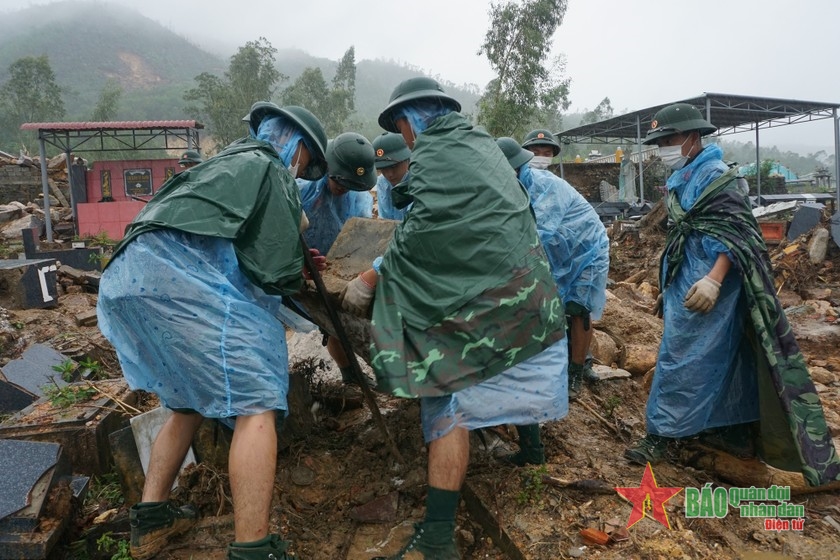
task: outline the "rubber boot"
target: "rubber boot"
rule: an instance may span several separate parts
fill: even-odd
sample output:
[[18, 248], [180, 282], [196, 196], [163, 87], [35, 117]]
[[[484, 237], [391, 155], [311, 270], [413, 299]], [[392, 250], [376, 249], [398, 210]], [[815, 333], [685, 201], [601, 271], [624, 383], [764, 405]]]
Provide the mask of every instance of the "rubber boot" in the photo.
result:
[[143, 560], [155, 557], [167, 544], [169, 539], [185, 532], [197, 522], [197, 513], [192, 506], [175, 507], [169, 500], [164, 502], [142, 502], [134, 505], [129, 509], [130, 532], [130, 554], [136, 560]]
[[654, 464], [661, 461], [665, 458], [670, 443], [676, 441], [676, 439], [651, 434], [647, 434], [644, 438], [639, 441], [634, 447], [625, 450], [624, 457], [632, 462], [643, 466], [649, 463]]
[[397, 554], [387, 557], [375, 557], [374, 560], [460, 560], [460, 555], [454, 540], [454, 522], [435, 522], [426, 521], [414, 525], [415, 531], [411, 539]]
[[576, 400], [579, 396], [584, 375], [584, 364], [576, 364], [569, 361], [568, 370], [568, 392], [569, 400]]
[[228, 547], [228, 560], [294, 560], [295, 557], [287, 553], [288, 544], [282, 540], [278, 535], [271, 534], [257, 541], [249, 542], [237, 542], [231, 543]]
[[541, 441], [539, 424], [530, 424], [532, 425], [516, 426], [519, 439], [520, 450], [513, 454], [503, 456], [500, 460], [509, 465], [522, 467], [528, 464], [537, 465], [546, 464], [544, 446]]

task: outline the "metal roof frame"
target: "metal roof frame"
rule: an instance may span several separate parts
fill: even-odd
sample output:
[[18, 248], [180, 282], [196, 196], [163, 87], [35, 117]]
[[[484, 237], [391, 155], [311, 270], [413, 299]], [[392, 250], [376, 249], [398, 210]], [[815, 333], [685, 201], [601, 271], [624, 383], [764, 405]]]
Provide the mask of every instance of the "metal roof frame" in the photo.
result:
[[[109, 152], [128, 150], [145, 151], [183, 148], [186, 143], [186, 149], [200, 149], [198, 130], [205, 128], [202, 124], [194, 120], [168, 120], [162, 121], [69, 122], [25, 123], [20, 126], [21, 130], [37, 131], [39, 145], [47, 240], [52, 243], [53, 236], [49, 200], [49, 187], [47, 170], [46, 143], [51, 145], [65, 152], [68, 178], [71, 183], [71, 198], [72, 193], [71, 152], [76, 151]], [[152, 146], [152, 141], [163, 137], [163, 146]], [[106, 140], [116, 141], [117, 147], [106, 147]], [[73, 201], [71, 200], [71, 209], [75, 212]], [[91, 146], [83, 147], [90, 142]]]
[[[838, 118], [839, 103], [832, 103], [760, 97], [715, 93], [705, 93], [700, 96], [650, 107], [594, 123], [580, 126], [557, 133], [558, 140], [563, 144], [580, 143], [627, 144], [630, 139], [641, 148], [643, 136], [656, 112], [672, 103], [683, 102], [696, 106], [712, 124], [718, 127], [713, 137], [751, 131], [756, 131], [756, 160], [758, 160], [759, 130], [830, 118], [834, 119], [835, 171], [838, 205], [840, 205], [840, 122]], [[641, 157], [639, 163], [642, 197], [644, 201], [644, 189]], [[760, 195], [760, 177], [758, 189]]]

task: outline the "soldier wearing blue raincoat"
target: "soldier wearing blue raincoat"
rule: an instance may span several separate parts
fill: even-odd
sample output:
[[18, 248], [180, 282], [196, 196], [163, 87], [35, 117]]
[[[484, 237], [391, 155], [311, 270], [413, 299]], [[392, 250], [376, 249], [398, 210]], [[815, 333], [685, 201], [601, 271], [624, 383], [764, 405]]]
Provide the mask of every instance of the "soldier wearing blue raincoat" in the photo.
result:
[[[609, 241], [604, 226], [592, 206], [568, 183], [550, 171], [531, 167], [528, 163], [535, 157], [533, 152], [518, 144], [513, 138], [502, 137], [495, 140], [528, 193], [534, 213], [540, 240], [548, 258], [559, 296], [563, 301], [569, 323], [570, 353], [568, 367], [569, 399], [576, 398], [582, 381], [584, 364], [592, 335], [591, 320], [600, 320], [606, 303], [606, 286], [609, 269]], [[506, 459], [517, 465], [545, 463], [545, 456], [541, 445], [535, 445], [539, 440], [539, 424], [517, 426], [520, 450]]]
[[625, 451], [625, 457], [641, 465], [663, 459], [670, 445], [693, 436], [710, 445], [740, 456], [757, 455], [773, 466], [802, 473], [810, 486], [840, 480], [840, 462], [828, 431], [819, 398], [776, 293], [767, 250], [747, 198], [738, 183], [736, 172], [723, 163], [721, 149], [713, 144], [703, 147], [701, 137], [717, 130], [692, 104], [676, 103], [656, 112], [644, 143], [659, 145], [661, 160], [674, 171], [667, 181], [666, 204], [671, 222], [660, 268], [664, 332], [646, 410], [647, 434], [636, 446]]
[[289, 383], [285, 328], [275, 316], [283, 296], [299, 292], [303, 282], [303, 254], [298, 232], [305, 223], [295, 176], [316, 180], [326, 172], [326, 135], [319, 120], [304, 108], [259, 102], [250, 111], [251, 137], [235, 142], [213, 158], [170, 179], [135, 218], [104, 271], [100, 284], [97, 311], [100, 329], [115, 348], [124, 374], [131, 387], [156, 393], [162, 405], [172, 411], [153, 444], [141, 502], [130, 507], [131, 553], [135, 559], [156, 558], [170, 539], [196, 523], [196, 511], [188, 506], [176, 507], [168, 498], [176, 476], [202, 418], [236, 419], [229, 464], [234, 514], [235, 541], [228, 546], [228, 560], [267, 558], [287, 559], [287, 544], [269, 531], [269, 517], [277, 456], [276, 413], [286, 414]]
[[322, 254], [326, 255], [347, 220], [353, 217], [371, 218], [373, 209], [373, 198], [369, 191], [375, 185], [376, 177], [373, 162], [373, 149], [369, 141], [359, 134], [349, 132], [340, 135], [330, 141], [327, 150], [328, 174], [316, 181], [298, 180], [303, 209], [309, 219], [310, 224], [304, 233], [304, 238], [308, 246], [316, 249]]
[[408, 173], [410, 152], [404, 140], [400, 134], [386, 132], [374, 139], [372, 143], [376, 158], [376, 167], [380, 174], [377, 180], [376, 187], [379, 217], [392, 220], [403, 220], [411, 204], [402, 204], [398, 197], [394, 200], [394, 188], [408, 180]]

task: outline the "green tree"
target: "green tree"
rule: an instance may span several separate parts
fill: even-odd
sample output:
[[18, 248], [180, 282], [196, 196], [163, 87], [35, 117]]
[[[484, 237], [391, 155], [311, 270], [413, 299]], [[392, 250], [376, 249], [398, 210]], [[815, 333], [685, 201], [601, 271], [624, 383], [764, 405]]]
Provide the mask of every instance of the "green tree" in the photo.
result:
[[562, 22], [567, 6], [567, 0], [524, 0], [490, 4], [490, 25], [478, 54], [486, 56], [497, 76], [488, 85], [479, 103], [478, 122], [483, 125], [493, 134], [520, 137], [536, 125], [558, 130], [560, 123], [560, 111], [568, 108], [569, 78], [562, 78], [565, 67], [563, 56], [551, 57], [550, 48], [551, 38]]
[[277, 84], [288, 78], [275, 67], [275, 56], [277, 51], [265, 38], [261, 37], [256, 41], [248, 42], [231, 57], [228, 69], [222, 77], [205, 72], [195, 77], [197, 86], [184, 93], [184, 99], [188, 104], [186, 111], [196, 119], [207, 124], [218, 146], [225, 146], [245, 134], [245, 126], [241, 119], [247, 113], [254, 102], [271, 100]]
[[16, 142], [25, 146], [35, 141], [34, 133], [19, 131], [19, 125], [28, 122], [50, 122], [64, 118], [65, 112], [62, 96], [63, 90], [56, 82], [55, 77], [47, 56], [43, 55], [38, 57], [24, 57], [17, 60], [8, 67], [9, 79], [0, 89], [0, 113], [7, 137], [3, 139], [4, 145]]
[[605, 97], [592, 111], [587, 111], [581, 119], [581, 125], [596, 123], [613, 117], [614, 112], [609, 97]]
[[329, 137], [342, 133], [349, 124], [349, 119], [355, 110], [355, 81], [356, 75], [355, 50], [352, 45], [345, 53], [339, 63], [330, 88], [327, 83], [320, 68], [310, 67], [305, 69], [295, 82], [285, 89], [282, 94], [283, 104], [304, 106], [315, 114], [323, 124]]
[[123, 93], [123, 89], [115, 79], [109, 78], [103, 88], [90, 119], [94, 122], [103, 122], [110, 121], [115, 119], [119, 108], [119, 103]]

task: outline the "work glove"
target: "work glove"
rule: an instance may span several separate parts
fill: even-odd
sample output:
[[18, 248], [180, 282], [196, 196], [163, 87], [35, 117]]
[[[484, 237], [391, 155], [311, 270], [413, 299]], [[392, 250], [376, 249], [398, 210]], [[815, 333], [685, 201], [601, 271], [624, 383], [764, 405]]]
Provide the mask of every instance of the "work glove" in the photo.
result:
[[[317, 249], [311, 248], [310, 247], [309, 251], [316, 268], [318, 271], [322, 271], [326, 269], [327, 265], [327, 260], [325, 256], [321, 255]], [[312, 280], [312, 276], [310, 271], [304, 263], [303, 273], [303, 277], [307, 280]]]
[[375, 287], [367, 283], [360, 275], [348, 283], [340, 294], [341, 305], [344, 310], [363, 317], [367, 315], [367, 311], [375, 293]]
[[690, 310], [703, 313], [708, 313], [714, 306], [719, 296], [721, 284], [707, 276], [704, 276], [689, 289], [684, 300], [684, 306]]

